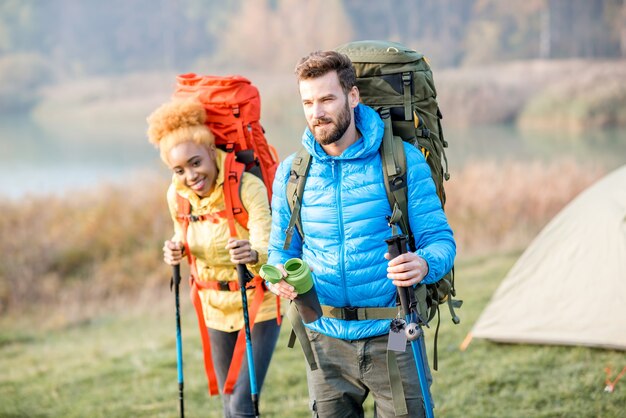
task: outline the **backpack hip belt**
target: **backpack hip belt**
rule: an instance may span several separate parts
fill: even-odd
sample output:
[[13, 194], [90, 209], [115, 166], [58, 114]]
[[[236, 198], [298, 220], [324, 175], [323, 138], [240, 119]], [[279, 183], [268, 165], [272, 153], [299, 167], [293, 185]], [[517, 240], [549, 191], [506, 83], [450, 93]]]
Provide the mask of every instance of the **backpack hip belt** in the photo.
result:
[[[234, 281], [198, 281], [197, 285], [199, 289], [215, 290], [220, 291], [229, 291], [236, 292], [240, 291], [240, 287], [238, 281], [232, 280]], [[260, 286], [264, 291], [268, 289], [267, 288], [264, 281], [261, 281], [261, 283], [256, 283], [256, 281], [251, 281], [246, 285], [246, 289], [254, 289]]]
[[344, 320], [364, 320], [387, 319], [392, 319], [398, 316], [399, 311], [399, 307], [341, 307], [341, 308], [324, 305], [322, 305], [323, 316]]

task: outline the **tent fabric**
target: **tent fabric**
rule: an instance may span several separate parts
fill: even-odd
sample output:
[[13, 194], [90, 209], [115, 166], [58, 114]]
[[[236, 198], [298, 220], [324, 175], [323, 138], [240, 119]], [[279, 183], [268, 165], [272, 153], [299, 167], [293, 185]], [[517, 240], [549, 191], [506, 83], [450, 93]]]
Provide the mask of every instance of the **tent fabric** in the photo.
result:
[[532, 242], [504, 279], [471, 331], [474, 338], [483, 338], [500, 342], [590, 346], [622, 350], [626, 350], [626, 165], [611, 173], [584, 191], [557, 214]]

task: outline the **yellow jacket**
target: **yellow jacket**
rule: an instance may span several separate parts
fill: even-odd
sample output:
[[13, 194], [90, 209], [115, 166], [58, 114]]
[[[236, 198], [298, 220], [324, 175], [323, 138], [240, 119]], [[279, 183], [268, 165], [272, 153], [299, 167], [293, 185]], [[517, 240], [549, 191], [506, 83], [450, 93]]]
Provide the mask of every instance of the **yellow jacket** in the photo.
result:
[[[228, 221], [225, 217], [218, 219], [216, 223], [209, 221], [190, 222], [187, 233], [187, 241], [191, 252], [196, 258], [199, 280], [204, 281], [237, 281], [238, 277], [236, 270], [225, 247], [230, 236]], [[252, 248], [259, 254], [257, 264], [246, 266], [256, 276], [260, 267], [267, 262], [267, 251], [271, 222], [271, 216], [265, 184], [254, 175], [244, 172], [241, 183], [240, 192], [241, 200], [249, 215], [248, 230], [235, 222], [239, 239], [249, 239]], [[178, 181], [175, 175], [167, 193], [167, 197], [170, 213], [174, 222], [175, 234], [172, 241], [183, 241], [181, 224], [177, 220], [177, 193], [190, 201], [192, 215], [199, 215], [218, 212], [225, 209], [223, 189], [224, 177], [222, 168], [227, 154], [218, 149], [216, 155], [218, 174], [214, 191], [208, 197], [200, 198], [189, 188]], [[203, 289], [200, 293], [206, 325], [213, 329], [228, 332], [237, 331], [244, 327], [241, 295], [240, 291], [227, 291]], [[276, 296], [267, 290], [263, 302], [257, 314], [255, 323], [276, 318]], [[249, 305], [257, 289], [249, 289], [247, 292]]]

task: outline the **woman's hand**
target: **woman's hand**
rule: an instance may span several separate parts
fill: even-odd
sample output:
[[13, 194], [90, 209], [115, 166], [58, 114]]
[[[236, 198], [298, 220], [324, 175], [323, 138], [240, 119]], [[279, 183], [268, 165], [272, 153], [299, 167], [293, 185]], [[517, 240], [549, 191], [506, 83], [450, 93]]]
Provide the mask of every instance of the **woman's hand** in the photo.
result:
[[164, 242], [163, 251], [163, 258], [166, 263], [173, 266], [180, 264], [181, 261], [184, 254], [184, 245], [180, 242], [175, 242], [168, 240]]
[[[393, 285], [401, 287], [407, 287], [412, 286], [420, 282], [428, 274], [429, 268], [427, 262], [421, 257], [413, 253], [408, 252], [397, 257], [389, 261], [387, 271], [387, 277], [393, 280]], [[384, 257], [389, 260], [390, 256], [387, 252]]]
[[252, 249], [249, 240], [240, 240], [230, 237], [225, 248], [229, 251], [230, 259], [233, 264], [256, 264], [258, 261], [258, 253]]

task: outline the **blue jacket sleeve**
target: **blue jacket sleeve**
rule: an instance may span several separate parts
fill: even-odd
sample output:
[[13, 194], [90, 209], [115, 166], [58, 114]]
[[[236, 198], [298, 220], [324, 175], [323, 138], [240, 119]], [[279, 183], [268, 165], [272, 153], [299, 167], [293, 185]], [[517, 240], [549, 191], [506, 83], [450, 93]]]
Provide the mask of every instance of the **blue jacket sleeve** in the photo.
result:
[[286, 230], [290, 220], [291, 214], [286, 195], [286, 187], [289, 177], [290, 168], [295, 154], [290, 156], [281, 163], [277, 169], [273, 185], [273, 192], [271, 205], [272, 209], [272, 222], [268, 250], [268, 264], [274, 265], [278, 264], [282, 264], [290, 258], [300, 258], [302, 254], [302, 239], [298, 231], [294, 227], [294, 232], [292, 238], [290, 248], [286, 250], [283, 249], [286, 236]]
[[429, 272], [422, 282], [427, 284], [436, 282], [449, 272], [453, 265], [456, 252], [456, 246], [452, 230], [448, 223], [446, 216], [443, 210], [432, 179], [430, 169], [421, 152], [409, 144], [405, 144], [408, 172], [408, 201], [409, 221], [415, 240], [416, 249], [415, 253], [425, 259], [429, 267]]

